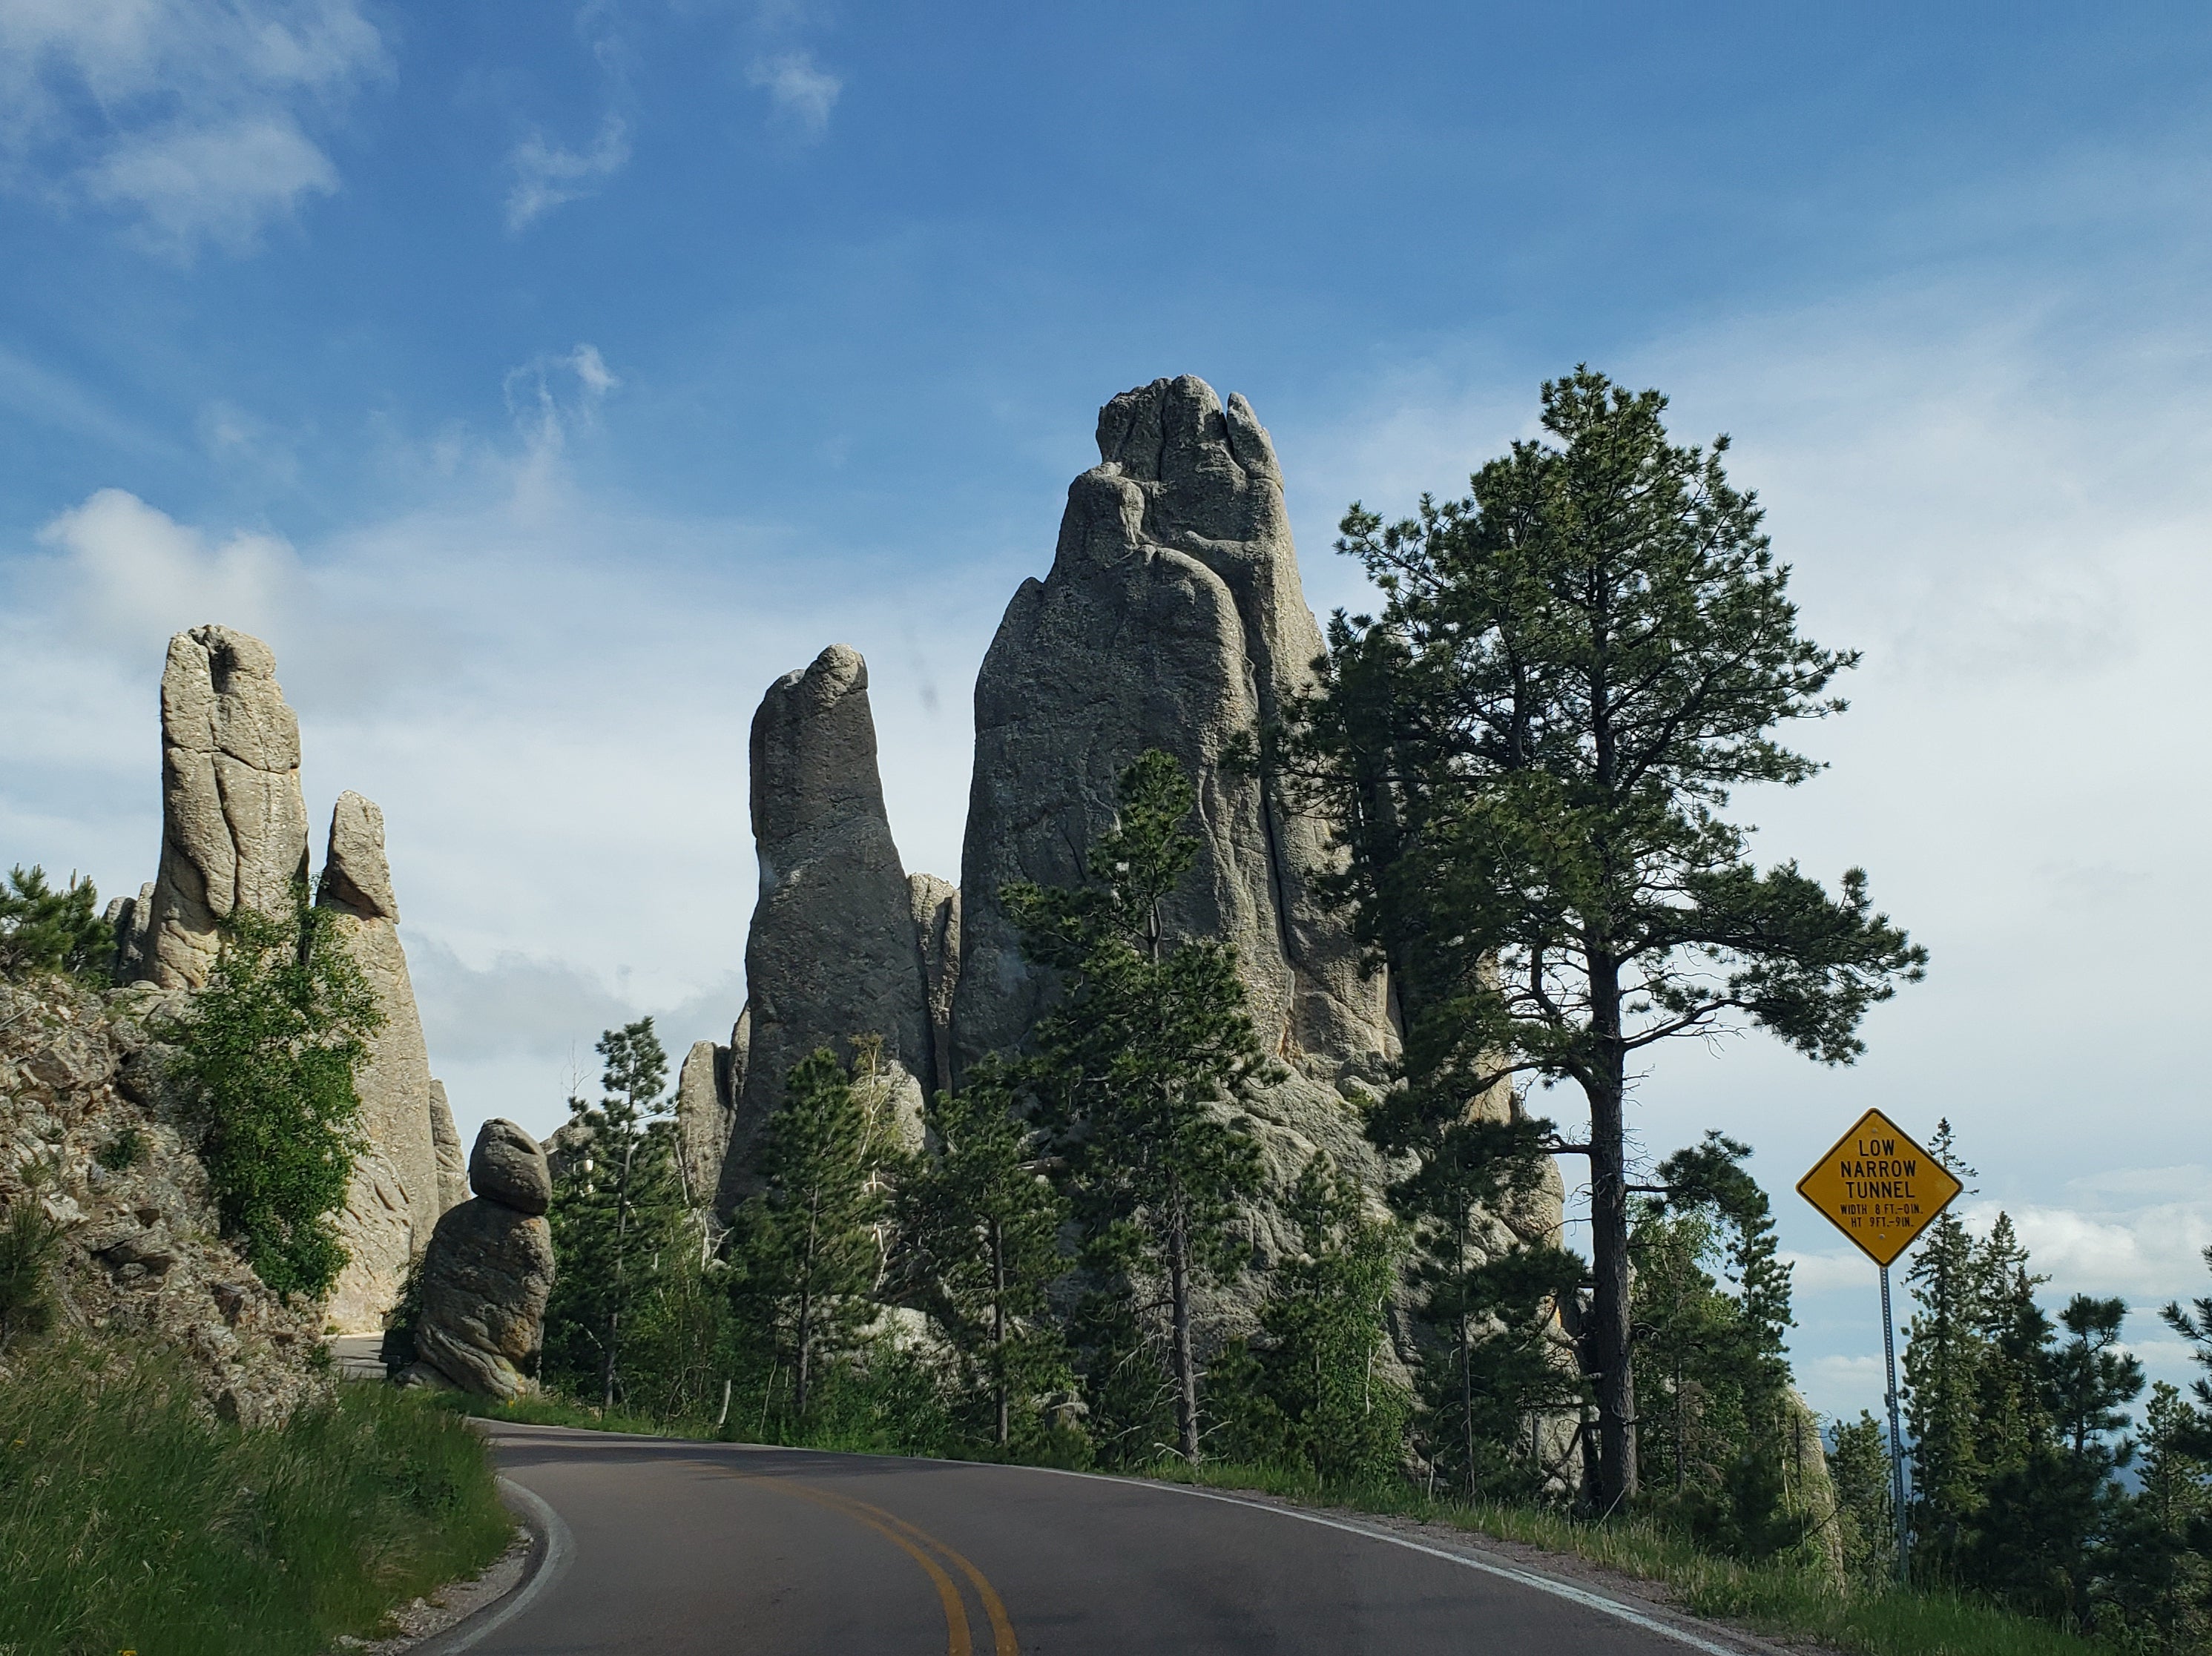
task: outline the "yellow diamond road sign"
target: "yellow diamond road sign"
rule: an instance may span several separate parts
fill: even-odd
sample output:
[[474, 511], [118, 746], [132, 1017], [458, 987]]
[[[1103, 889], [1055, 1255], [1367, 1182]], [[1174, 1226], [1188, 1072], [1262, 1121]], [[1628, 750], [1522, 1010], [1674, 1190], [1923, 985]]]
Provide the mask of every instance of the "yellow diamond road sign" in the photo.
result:
[[1796, 1189], [1866, 1254], [1887, 1268], [1964, 1188], [1959, 1180], [1878, 1110], [1869, 1110], [1798, 1183]]

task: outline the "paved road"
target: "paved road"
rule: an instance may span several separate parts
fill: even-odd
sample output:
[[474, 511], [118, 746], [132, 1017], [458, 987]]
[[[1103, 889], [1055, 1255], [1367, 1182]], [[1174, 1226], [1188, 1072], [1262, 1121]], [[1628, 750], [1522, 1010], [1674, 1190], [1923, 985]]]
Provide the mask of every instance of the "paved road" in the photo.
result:
[[503, 1424], [493, 1429], [502, 1470], [556, 1511], [574, 1538], [571, 1562], [530, 1606], [472, 1649], [481, 1656], [612, 1656], [617, 1652], [670, 1656], [1122, 1656], [1142, 1652], [1468, 1656], [1678, 1656], [1730, 1647], [1663, 1632], [1515, 1580], [1370, 1535], [1174, 1489], [1012, 1468], [634, 1438]]

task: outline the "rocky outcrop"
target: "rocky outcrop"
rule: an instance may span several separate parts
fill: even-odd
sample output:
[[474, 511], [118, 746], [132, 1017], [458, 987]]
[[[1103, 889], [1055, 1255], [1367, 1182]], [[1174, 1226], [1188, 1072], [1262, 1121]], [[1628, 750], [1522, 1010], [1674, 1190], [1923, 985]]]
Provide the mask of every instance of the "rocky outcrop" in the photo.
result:
[[307, 873], [307, 824], [300, 779], [301, 750], [297, 721], [275, 679], [272, 652], [259, 640], [216, 624], [179, 634], [171, 640], [161, 688], [163, 765], [163, 837], [159, 874], [143, 913], [131, 914], [134, 932], [143, 928], [135, 974], [164, 988], [197, 988], [205, 982], [218, 950], [218, 924], [238, 907], [280, 914]]
[[924, 1077], [932, 1090], [948, 1090], [953, 1085], [952, 1004], [958, 977], [961, 937], [960, 895], [957, 889], [933, 875], [918, 873], [909, 876], [911, 906], [922, 963], [930, 1036], [930, 1062]]
[[384, 1017], [356, 1083], [362, 1107], [360, 1125], [366, 1142], [339, 1223], [339, 1236], [351, 1256], [331, 1295], [325, 1314], [341, 1332], [375, 1332], [397, 1301], [407, 1265], [425, 1247], [442, 1208], [434, 1124], [433, 1085], [421, 1022], [397, 925], [399, 914], [392, 888], [381, 812], [374, 804], [350, 792], [340, 794], [334, 810], [317, 901], [365, 977]]
[[680, 1069], [676, 1102], [676, 1142], [686, 1203], [695, 1208], [710, 1207], [719, 1189], [723, 1160], [733, 1126], [739, 1076], [739, 1050], [734, 1044], [742, 1031], [741, 1024], [730, 1046], [706, 1040], [693, 1044]]
[[1018, 1046], [1051, 993], [1048, 977], [1026, 960], [997, 897], [1009, 881], [1079, 884], [1087, 846], [1113, 822], [1119, 773], [1148, 747], [1181, 760], [1196, 784], [1202, 858], [1170, 915], [1178, 936], [1218, 937], [1237, 946], [1255, 1023], [1275, 1055], [1322, 1085], [1377, 1071], [1395, 1045], [1383, 982], [1364, 975], [1347, 926], [1319, 901], [1313, 883], [1331, 857], [1321, 825], [1288, 813], [1266, 782], [1222, 765], [1231, 741], [1273, 717], [1288, 695], [1308, 685], [1323, 641], [1304, 600], [1271, 440], [1242, 397], [1223, 406], [1205, 382], [1187, 375], [1121, 394], [1101, 409], [1097, 434], [1101, 462], [1072, 484], [1051, 572], [1017, 591], [984, 662], [975, 689], [976, 749], [963, 864], [961, 961], [952, 1011], [956, 1069], [988, 1051]]
[[147, 976], [147, 960], [151, 929], [154, 884], [147, 882], [136, 896], [112, 899], [103, 915], [115, 937], [115, 953], [112, 966], [112, 980], [120, 986], [137, 982]]
[[[211, 1413], [250, 1425], [279, 1422], [320, 1384], [308, 1365], [320, 1321], [313, 1307], [286, 1302], [264, 1285], [239, 1248], [220, 1238], [221, 1223], [189, 1112], [162, 1079], [169, 1051], [154, 1032], [183, 1010], [184, 996], [142, 985], [103, 994], [58, 976], [27, 982], [0, 982], [0, 1221], [21, 1204], [36, 1204], [66, 1228], [56, 1276], [60, 1330], [73, 1331], [123, 1355], [149, 1347], [173, 1351], [185, 1362]], [[4, 1361], [41, 1361], [42, 1346], [16, 1345]]]
[[430, 1083], [430, 1123], [437, 1169], [438, 1207], [429, 1223], [434, 1227], [435, 1219], [468, 1198], [466, 1162], [459, 1132], [443, 1083], [434, 1079]]
[[825, 1045], [849, 1057], [854, 1040], [878, 1036], [902, 1129], [918, 1144], [921, 1081], [931, 1065], [926, 983], [908, 883], [891, 836], [883, 799], [865, 662], [852, 648], [832, 645], [805, 670], [787, 674], [769, 688], [753, 722], [750, 743], [750, 804], [760, 883], [746, 948], [748, 1039], [743, 1085], [721, 1174], [719, 1205], [726, 1210], [752, 1190], [750, 1159], [764, 1123], [781, 1103], [788, 1070], [811, 1050]]
[[547, 1212], [553, 1187], [544, 1154], [534, 1140], [514, 1122], [493, 1119], [481, 1129], [468, 1168], [475, 1196], [447, 1212], [437, 1223], [421, 1266], [421, 1309], [411, 1331], [415, 1361], [403, 1378], [411, 1383], [446, 1386], [496, 1398], [510, 1398], [534, 1388], [532, 1374], [543, 1337], [543, 1319], [554, 1280], [554, 1256]]

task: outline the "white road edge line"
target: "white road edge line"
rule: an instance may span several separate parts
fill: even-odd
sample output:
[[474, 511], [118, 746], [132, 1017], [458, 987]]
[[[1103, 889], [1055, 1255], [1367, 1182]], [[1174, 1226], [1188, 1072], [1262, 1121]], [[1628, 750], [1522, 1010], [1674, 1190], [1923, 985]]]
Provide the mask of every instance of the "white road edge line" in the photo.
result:
[[[1401, 1547], [1486, 1574], [1592, 1609], [1712, 1656], [1746, 1656], [1745, 1647], [1723, 1645], [1601, 1594], [1530, 1572], [1416, 1542], [1391, 1532], [1292, 1507], [1174, 1483], [1015, 1464], [945, 1460], [935, 1457], [890, 1457], [921, 1460], [935, 1465], [1036, 1472], [1208, 1499], [1306, 1522]], [[596, 1437], [633, 1437], [647, 1441], [736, 1450], [853, 1457], [853, 1452], [817, 1450], [781, 1446], [660, 1438], [646, 1435], [591, 1432]], [[544, 1509], [555, 1526], [561, 1522], [549, 1507]], [[541, 1507], [536, 1497], [524, 1489], [520, 1492]]]
[[1744, 1656], [1743, 1647], [1722, 1645], [1595, 1592], [1514, 1568], [1419, 1543], [1391, 1532], [1296, 1508], [1182, 1484], [1075, 1471], [1059, 1468], [1033, 1467], [1020, 1469], [1145, 1488], [1220, 1501], [1296, 1520], [1386, 1543], [1490, 1574], [1573, 1602], [1652, 1632], [1712, 1656]]
[[511, 1504], [520, 1507], [544, 1541], [545, 1555], [528, 1580], [478, 1621], [447, 1636], [427, 1641], [422, 1649], [439, 1656], [455, 1656], [473, 1647], [526, 1611], [565, 1573], [575, 1554], [573, 1535], [560, 1515], [535, 1492], [502, 1475], [496, 1480], [502, 1493]]

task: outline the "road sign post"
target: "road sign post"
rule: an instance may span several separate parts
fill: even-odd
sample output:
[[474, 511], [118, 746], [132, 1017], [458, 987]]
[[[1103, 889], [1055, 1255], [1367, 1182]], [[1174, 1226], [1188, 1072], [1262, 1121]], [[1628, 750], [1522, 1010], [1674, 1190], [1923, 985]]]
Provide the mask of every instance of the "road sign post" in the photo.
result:
[[1898, 1575], [1907, 1578], [1909, 1539], [1905, 1452], [1901, 1431], [1889, 1266], [1964, 1188], [1954, 1175], [1879, 1110], [1870, 1110], [1798, 1181], [1797, 1191], [1879, 1266]]

